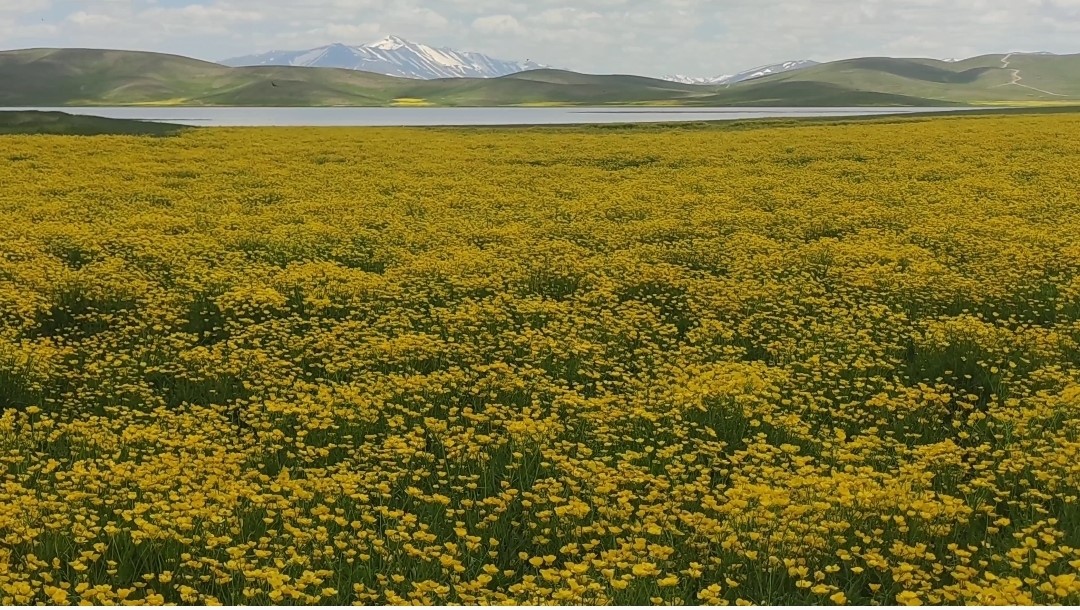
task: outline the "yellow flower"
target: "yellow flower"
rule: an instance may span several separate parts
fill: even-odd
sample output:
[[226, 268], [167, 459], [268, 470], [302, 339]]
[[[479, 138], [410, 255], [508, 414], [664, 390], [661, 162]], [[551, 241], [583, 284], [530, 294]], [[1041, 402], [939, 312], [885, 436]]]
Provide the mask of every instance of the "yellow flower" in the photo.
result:
[[[625, 596], [684, 604], [682, 587], [704, 603], [723, 603], [786, 574], [768, 596], [784, 600], [807, 592], [846, 605], [843, 575], [887, 574], [890, 586], [870, 582], [863, 603], [1050, 604], [1076, 601], [1080, 558], [1062, 508], [1076, 504], [1077, 352], [1080, 348], [1080, 216], [1074, 206], [1080, 113], [754, 126], [748, 129], [370, 130], [196, 130], [168, 138], [0, 136], [0, 457], [0, 604], [215, 602], [219, 599], [309, 605], [345, 597], [361, 605], [603, 603]], [[121, 555], [154, 558], [129, 584]]]
[[922, 605], [922, 601], [920, 599], [918, 594], [911, 591], [904, 591], [896, 595], [895, 599], [899, 605], [910, 606], [917, 606]]
[[658, 573], [655, 563], [645, 562], [640, 563], [636, 564], [632, 567], [631, 571], [634, 576], [643, 577], [651, 576]]
[[677, 575], [670, 575], [657, 581], [658, 586], [663, 587], [673, 587], [677, 585], [679, 581]]
[[59, 605], [68, 605], [68, 595], [67, 591], [59, 587], [45, 586], [44, 589], [45, 594], [49, 597], [52, 602]]

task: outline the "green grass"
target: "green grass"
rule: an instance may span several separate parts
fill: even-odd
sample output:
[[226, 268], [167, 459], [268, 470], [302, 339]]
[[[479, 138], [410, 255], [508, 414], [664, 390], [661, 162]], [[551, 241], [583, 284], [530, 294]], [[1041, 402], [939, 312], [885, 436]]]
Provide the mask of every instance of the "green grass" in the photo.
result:
[[36, 134], [92, 136], [97, 135], [139, 135], [164, 136], [176, 134], [187, 128], [173, 124], [73, 115], [61, 112], [15, 111], [13, 112], [0, 112], [0, 135]]
[[839, 84], [811, 81], [751, 81], [726, 89], [712, 95], [692, 100], [693, 105], [708, 106], [736, 106], [759, 107], [782, 106], [813, 107], [848, 106], [947, 106], [956, 104], [945, 100], [892, 93], [859, 90]]
[[[1021, 70], [1022, 83], [1073, 98], [1080, 97], [1080, 55], [1053, 56], [1014, 55], [1010, 60], [1010, 67]], [[1056, 101], [1057, 97], [1053, 97], [1049, 101]]]
[[888, 124], [897, 123], [919, 123], [943, 118], [1011, 116], [1052, 114], [1080, 115], [1080, 102], [1072, 106], [1037, 106], [1010, 108], [958, 108], [953, 110], [918, 112], [906, 112], [901, 114], [837, 116], [788, 116], [777, 118], [727, 119], [687, 121], [625, 123], [509, 125], [501, 126], [449, 126], [433, 128], [442, 131], [450, 130], [489, 131], [501, 132], [525, 129], [578, 132], [600, 132], [621, 131], [632, 132], [655, 131], [742, 131], [823, 125], [839, 126], [866, 123]]

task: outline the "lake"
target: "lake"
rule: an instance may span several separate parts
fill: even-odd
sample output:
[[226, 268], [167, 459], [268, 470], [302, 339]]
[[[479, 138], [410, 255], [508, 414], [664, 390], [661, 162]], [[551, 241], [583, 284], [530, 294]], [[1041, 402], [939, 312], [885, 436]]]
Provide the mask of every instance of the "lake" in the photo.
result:
[[0, 110], [29, 110], [56, 111], [113, 118], [144, 120], [203, 126], [458, 126], [533, 125], [668, 122], [685, 122], [772, 118], [890, 115], [923, 112], [957, 111], [956, 107], [926, 108], [897, 107], [879, 108], [858, 107], [836, 108], [743, 108], [609, 107], [604, 108], [558, 107], [441, 108], [431, 107], [72, 107], [42, 108], [0, 108]]

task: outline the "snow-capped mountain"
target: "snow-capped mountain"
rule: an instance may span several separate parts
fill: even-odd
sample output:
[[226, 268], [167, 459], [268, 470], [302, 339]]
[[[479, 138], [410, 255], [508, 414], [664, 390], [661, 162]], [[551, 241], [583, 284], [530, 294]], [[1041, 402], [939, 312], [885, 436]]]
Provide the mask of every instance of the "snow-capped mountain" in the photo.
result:
[[408, 78], [425, 79], [460, 77], [491, 78], [546, 67], [530, 61], [521, 62], [497, 59], [479, 53], [458, 51], [447, 48], [437, 48], [405, 40], [396, 36], [389, 36], [374, 43], [358, 46], [350, 46], [339, 43], [304, 51], [278, 51], [229, 59], [219, 63], [233, 67], [244, 66], [276, 65], [354, 69]]
[[722, 75], [714, 77], [690, 77], [682, 75], [666, 76], [665, 80], [687, 84], [718, 85], [728, 85], [766, 76], [808, 68], [819, 64], [819, 62], [808, 60], [797, 60], [762, 66], [730, 75]]
[[699, 85], [706, 85], [722, 83], [734, 75], [723, 75], [715, 77], [696, 77], [678, 74], [663, 77], [663, 80], [684, 84]]

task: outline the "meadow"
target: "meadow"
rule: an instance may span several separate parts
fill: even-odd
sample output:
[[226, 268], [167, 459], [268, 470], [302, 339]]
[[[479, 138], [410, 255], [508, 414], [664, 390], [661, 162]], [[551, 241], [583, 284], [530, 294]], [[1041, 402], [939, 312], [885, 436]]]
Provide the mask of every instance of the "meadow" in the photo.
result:
[[0, 149], [0, 603], [595, 604], [1078, 604], [1080, 596], [1080, 114], [911, 119], [822, 124], [516, 129], [204, 129], [173, 136], [2, 136]]

